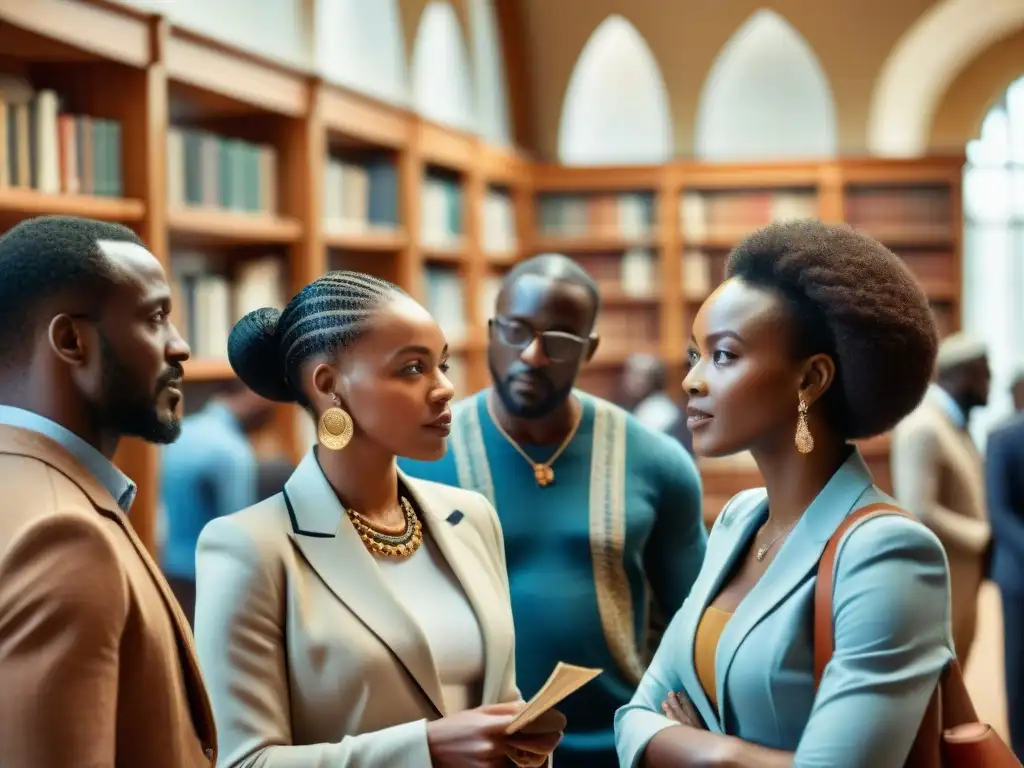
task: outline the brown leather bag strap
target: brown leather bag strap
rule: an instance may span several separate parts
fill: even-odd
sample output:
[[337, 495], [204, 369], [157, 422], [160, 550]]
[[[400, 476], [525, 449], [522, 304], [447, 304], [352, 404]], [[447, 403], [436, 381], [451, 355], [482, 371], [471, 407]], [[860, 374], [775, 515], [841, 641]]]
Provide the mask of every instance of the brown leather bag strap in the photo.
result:
[[814, 599], [814, 671], [815, 689], [819, 686], [825, 669], [831, 658], [834, 650], [833, 597], [835, 566], [838, 549], [846, 533], [854, 526], [867, 519], [882, 515], [898, 515], [916, 520], [914, 516], [904, 510], [886, 503], [875, 503], [857, 510], [846, 517], [826, 544], [819, 562]]
[[[814, 607], [814, 681], [817, 689], [834, 650], [833, 597], [836, 558], [839, 546], [844, 536], [852, 527], [869, 518], [885, 515], [897, 515], [917, 521], [916, 517], [904, 510], [886, 503], [876, 503], [857, 510], [846, 518], [827, 543], [820, 560], [815, 588]], [[929, 704], [906, 765], [923, 768], [940, 765], [939, 747], [942, 730], [977, 721], [977, 715], [967, 690], [959, 664], [954, 658], [942, 673], [940, 685]]]

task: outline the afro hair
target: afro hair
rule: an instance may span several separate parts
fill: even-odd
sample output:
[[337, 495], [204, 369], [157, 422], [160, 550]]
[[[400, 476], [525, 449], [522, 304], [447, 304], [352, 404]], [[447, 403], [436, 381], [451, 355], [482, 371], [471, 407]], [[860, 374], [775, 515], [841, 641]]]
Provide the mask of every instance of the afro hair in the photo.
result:
[[728, 257], [726, 275], [777, 293], [788, 305], [795, 321], [794, 352], [801, 357], [826, 352], [837, 366], [835, 380], [822, 401], [831, 423], [845, 439], [868, 438], [888, 431], [921, 402], [933, 374], [939, 342], [933, 314], [925, 293], [902, 260], [876, 240], [845, 225], [831, 225], [811, 220], [797, 220], [773, 224], [749, 235]]

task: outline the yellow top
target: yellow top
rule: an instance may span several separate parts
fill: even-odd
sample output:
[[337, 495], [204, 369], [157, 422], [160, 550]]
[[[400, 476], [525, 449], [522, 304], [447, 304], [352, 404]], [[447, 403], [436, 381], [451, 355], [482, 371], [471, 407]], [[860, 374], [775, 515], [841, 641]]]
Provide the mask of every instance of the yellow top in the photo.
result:
[[703, 615], [697, 629], [694, 642], [694, 662], [698, 680], [714, 707], [718, 708], [716, 684], [715, 665], [716, 650], [722, 633], [733, 614], [709, 605]]

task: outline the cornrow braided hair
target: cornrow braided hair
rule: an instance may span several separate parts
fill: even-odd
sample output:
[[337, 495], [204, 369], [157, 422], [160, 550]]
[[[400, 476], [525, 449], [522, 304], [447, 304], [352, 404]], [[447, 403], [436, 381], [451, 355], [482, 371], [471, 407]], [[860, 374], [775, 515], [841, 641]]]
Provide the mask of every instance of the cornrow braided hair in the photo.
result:
[[402, 289], [390, 282], [362, 273], [350, 271], [331, 271], [303, 288], [282, 311], [271, 308], [262, 308], [249, 313], [235, 324], [228, 338], [228, 355], [231, 366], [243, 383], [259, 395], [278, 402], [296, 402], [306, 408], [310, 405], [299, 384], [299, 373], [303, 364], [312, 358], [324, 354], [331, 354], [351, 344], [365, 331], [368, 321], [381, 306], [397, 296], [407, 295]]

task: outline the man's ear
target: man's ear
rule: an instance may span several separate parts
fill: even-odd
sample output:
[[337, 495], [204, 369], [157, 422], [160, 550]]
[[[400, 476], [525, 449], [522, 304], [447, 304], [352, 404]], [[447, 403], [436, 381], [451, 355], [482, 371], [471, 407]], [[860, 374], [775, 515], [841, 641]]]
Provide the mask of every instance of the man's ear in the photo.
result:
[[593, 333], [589, 338], [588, 348], [586, 354], [585, 359], [586, 363], [591, 361], [599, 345], [600, 339], [599, 334]]
[[54, 352], [63, 360], [71, 365], [84, 365], [87, 361], [88, 355], [80, 324], [73, 318], [66, 314], [59, 314], [52, 319], [48, 327], [48, 341]]

